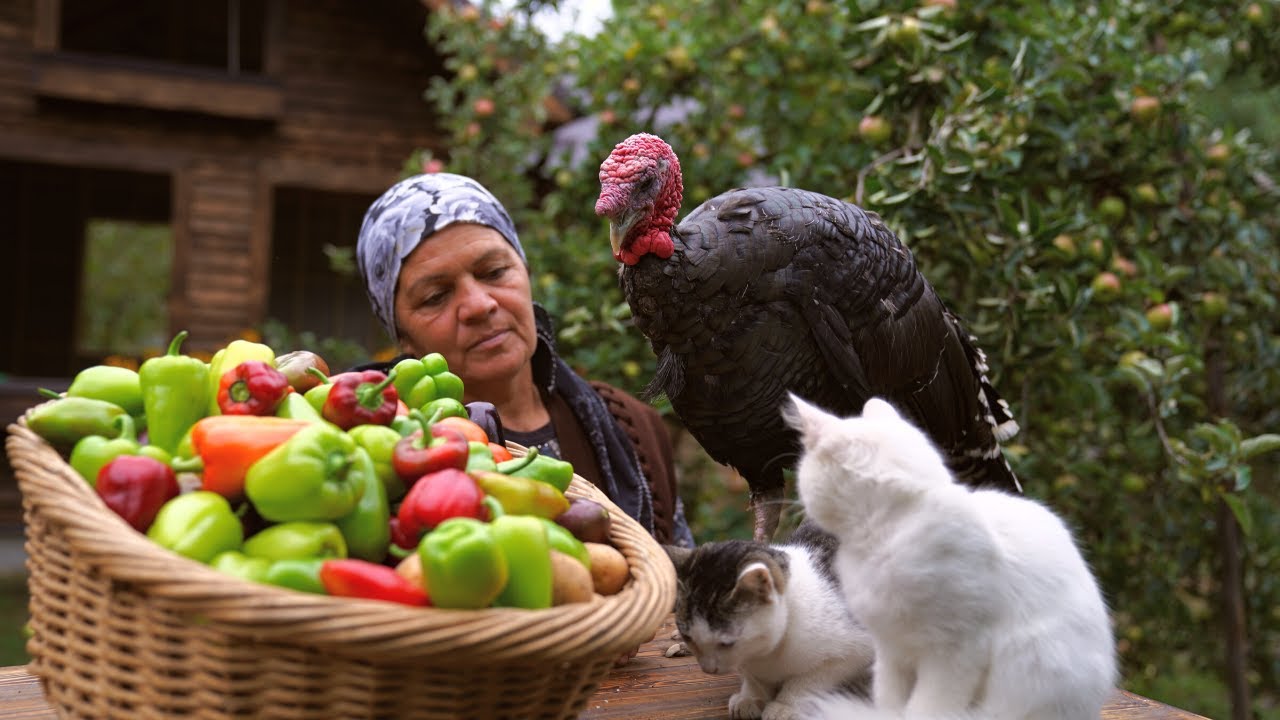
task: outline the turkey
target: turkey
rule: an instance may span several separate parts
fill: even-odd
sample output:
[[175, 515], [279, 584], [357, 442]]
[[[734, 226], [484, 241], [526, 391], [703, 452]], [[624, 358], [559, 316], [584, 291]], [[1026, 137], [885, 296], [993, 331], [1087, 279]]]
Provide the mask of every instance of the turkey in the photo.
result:
[[736, 469], [749, 484], [755, 539], [768, 541], [778, 525], [785, 487], [784, 472], [796, 459], [797, 440], [779, 413], [790, 391], [841, 416], [858, 413], [869, 396], [885, 397], [929, 433], [962, 483], [1022, 491], [998, 444], [1018, 431], [1008, 406], [988, 380], [985, 356], [918, 269], [910, 252], [876, 214], [823, 194], [785, 187], [736, 188], [706, 201], [673, 228], [684, 195], [679, 161], [671, 147], [657, 136], [641, 133], [620, 142], [600, 167], [601, 191], [594, 211], [609, 221], [614, 256], [620, 263], [620, 283], [635, 319], [657, 357], [657, 369], [649, 391], [665, 393], [683, 424], [713, 459]]

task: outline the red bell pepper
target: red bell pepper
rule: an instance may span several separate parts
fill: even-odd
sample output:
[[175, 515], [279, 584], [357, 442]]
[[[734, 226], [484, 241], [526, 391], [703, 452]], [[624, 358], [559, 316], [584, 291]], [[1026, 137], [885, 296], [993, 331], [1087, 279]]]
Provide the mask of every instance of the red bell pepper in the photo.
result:
[[228, 371], [220, 378], [217, 396], [217, 403], [223, 415], [255, 415], [260, 416], [273, 415], [284, 397], [293, 390], [287, 377], [267, 363], [259, 360], [246, 360]]
[[323, 406], [322, 414], [325, 419], [345, 430], [364, 424], [389, 425], [396, 414], [399, 398], [393, 385], [394, 373], [388, 375], [376, 370], [344, 373], [330, 378], [332, 382]]
[[489, 520], [489, 511], [484, 502], [484, 495], [476, 481], [462, 471], [454, 468], [447, 468], [424, 476], [415, 483], [403, 500], [397, 513], [399, 534], [415, 543], [425, 534], [450, 517], [467, 517], [484, 521]]
[[425, 475], [448, 468], [465, 469], [469, 455], [469, 446], [466, 437], [456, 429], [437, 426], [438, 415], [434, 415], [429, 419], [419, 410], [410, 410], [409, 416], [420, 424], [422, 429], [398, 441], [392, 452], [392, 465], [397, 475], [409, 486]]
[[418, 543], [420, 538], [416, 536], [411, 536], [403, 532], [398, 515], [392, 515], [389, 519], [389, 524], [391, 543], [393, 547], [388, 549], [394, 555], [400, 555], [396, 552], [396, 548], [407, 551], [416, 549]]
[[95, 490], [109, 508], [125, 520], [136, 530], [145, 533], [151, 525], [160, 509], [166, 502], [179, 494], [179, 488], [174, 471], [166, 464], [154, 458], [140, 455], [123, 455], [115, 458], [102, 467], [96, 479]]
[[325, 560], [320, 569], [320, 579], [327, 593], [334, 596], [381, 600], [415, 606], [429, 606], [428, 595], [423, 587], [416, 585], [390, 567], [358, 559]]
[[230, 502], [237, 502], [243, 498], [245, 478], [249, 466], [294, 435], [298, 431], [313, 424], [307, 421], [281, 418], [235, 415], [220, 415], [203, 418], [193, 426], [191, 437], [193, 448], [203, 463], [202, 488], [226, 497]]

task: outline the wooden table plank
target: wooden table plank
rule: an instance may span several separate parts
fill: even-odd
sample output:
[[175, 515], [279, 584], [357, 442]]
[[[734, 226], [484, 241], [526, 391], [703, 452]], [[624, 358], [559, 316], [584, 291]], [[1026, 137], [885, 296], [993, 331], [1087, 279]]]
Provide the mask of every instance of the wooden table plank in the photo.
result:
[[[657, 631], [654, 640], [644, 645], [635, 659], [626, 666], [616, 669], [605, 679], [581, 716], [580, 720], [638, 720], [642, 718], [661, 718], [665, 720], [722, 720], [728, 717], [727, 708], [728, 699], [740, 686], [735, 675], [710, 676], [702, 673], [692, 657], [667, 658], [662, 655], [673, 640], [674, 624], [669, 621]], [[1101, 712], [1101, 720], [1207, 720], [1201, 716], [1117, 689]]]
[[[724, 720], [727, 716], [727, 699], [738, 689], [738, 679], [732, 675], [712, 676], [703, 674], [692, 657], [668, 658], [663, 655], [672, 642], [673, 624], [668, 620], [655, 635], [655, 639], [643, 645], [636, 658], [624, 667], [615, 669], [604, 681], [590, 700], [579, 720]], [[0, 667], [0, 720], [53, 720], [57, 717], [44, 698], [38, 678], [28, 673], [25, 666]], [[1101, 720], [1207, 720], [1201, 716], [1123, 691], [1117, 691], [1102, 710]]]

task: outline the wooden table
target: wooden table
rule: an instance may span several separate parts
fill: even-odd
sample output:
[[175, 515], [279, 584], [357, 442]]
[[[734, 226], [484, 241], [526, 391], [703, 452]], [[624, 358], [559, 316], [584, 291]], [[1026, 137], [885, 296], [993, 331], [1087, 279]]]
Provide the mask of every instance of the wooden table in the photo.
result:
[[[654, 640], [644, 645], [635, 659], [606, 678], [590, 701], [580, 720], [722, 720], [727, 717], [727, 700], [739, 688], [736, 676], [709, 676], [700, 671], [693, 657], [666, 658], [663, 653], [672, 643], [673, 623], [667, 622], [657, 633]], [[37, 677], [29, 674], [24, 666], [0, 668], [0, 720], [49, 720], [57, 717], [45, 700]], [[1206, 720], [1200, 716], [1122, 691], [1117, 691], [1102, 711], [1101, 720]]]

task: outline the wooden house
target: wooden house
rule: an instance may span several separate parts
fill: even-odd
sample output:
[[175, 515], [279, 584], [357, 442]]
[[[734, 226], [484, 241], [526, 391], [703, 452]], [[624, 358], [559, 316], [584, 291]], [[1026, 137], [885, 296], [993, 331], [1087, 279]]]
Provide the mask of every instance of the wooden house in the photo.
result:
[[416, 148], [445, 151], [423, 92], [444, 65], [423, 34], [432, 1], [397, 0], [0, 0], [0, 214], [7, 257], [0, 302], [0, 413], [5, 424], [36, 402], [35, 385], [64, 385], [77, 370], [102, 361], [102, 351], [79, 343], [82, 318], [95, 300], [85, 287], [86, 232], [97, 220], [126, 221], [167, 228], [166, 294], [149, 301], [161, 313], [164, 337], [183, 328], [192, 334], [183, 350], [210, 351], [269, 318], [323, 337], [345, 337], [373, 350], [386, 340], [374, 322], [360, 283], [332, 272], [323, 248], [353, 246], [364, 211], [378, 194], [399, 178]]
[[337, 283], [322, 248], [353, 245], [361, 217], [371, 201], [400, 175], [415, 148], [443, 149], [422, 91], [444, 66], [423, 35], [428, 11], [421, 0], [195, 0], [0, 0], [0, 217], [4, 217], [9, 279], [0, 285], [0, 371], [9, 376], [65, 376], [102, 358], [76, 346], [77, 324], [89, 299], [81, 286], [87, 224], [97, 218], [155, 223], [171, 228], [166, 331], [190, 330], [189, 350], [211, 349], [271, 317], [312, 333], [380, 343], [359, 282]]

